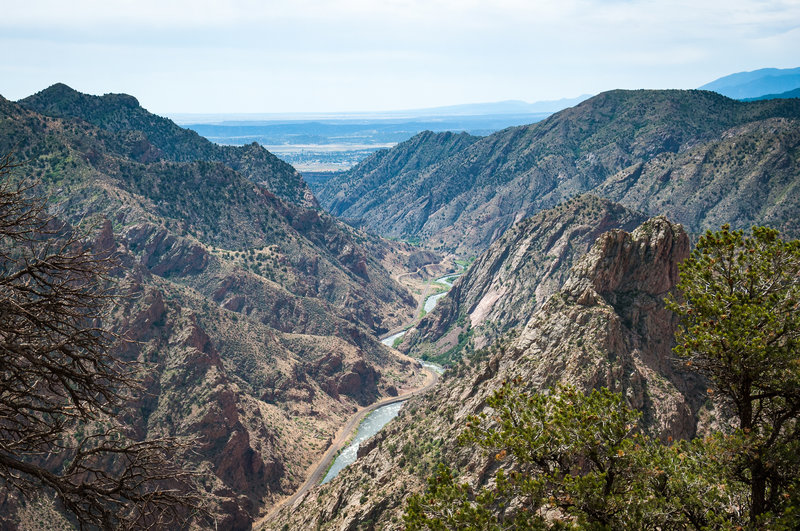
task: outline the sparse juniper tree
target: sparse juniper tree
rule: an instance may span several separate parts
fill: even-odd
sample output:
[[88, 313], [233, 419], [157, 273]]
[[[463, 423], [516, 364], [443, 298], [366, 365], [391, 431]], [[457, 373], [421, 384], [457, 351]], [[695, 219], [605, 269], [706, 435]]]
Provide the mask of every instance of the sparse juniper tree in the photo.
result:
[[[187, 450], [187, 443], [172, 438], [138, 441], [113, 418], [137, 386], [134, 367], [119, 361], [108, 352], [117, 338], [103, 326], [104, 313], [113, 299], [107, 274], [113, 266], [112, 257], [96, 255], [85, 236], [48, 216], [44, 199], [31, 196], [32, 188], [17, 184], [9, 177], [14, 165], [11, 156], [0, 158], [0, 500], [10, 495], [31, 499], [41, 494], [54, 495], [63, 508], [81, 525], [106, 529], [156, 527], [187, 518], [200, 500], [192, 487], [193, 476], [175, 463], [174, 454]], [[0, 515], [0, 527], [8, 515]]]
[[696, 248], [680, 268], [679, 296], [668, 301], [668, 306], [682, 318], [675, 351], [686, 364], [706, 376], [710, 381], [715, 398], [723, 403], [735, 417], [737, 430], [728, 434], [729, 444], [740, 450], [730, 453], [731, 478], [748, 485], [750, 492], [749, 523], [756, 525], [785, 513], [795, 502], [800, 471], [800, 338], [800, 241], [782, 241], [776, 230], [755, 226], [749, 236], [726, 225], [718, 232], [708, 232], [700, 238]]
[[566, 385], [540, 393], [524, 391], [522, 381], [507, 382], [487, 400], [488, 411], [470, 418], [460, 441], [488, 450], [488, 458], [500, 466], [490, 486], [477, 488], [458, 482], [451, 471], [442, 465], [434, 476], [429, 479], [427, 492], [410, 497], [404, 518], [408, 530], [439, 529], [562, 529], [578, 527], [584, 529], [606, 529], [673, 528], [687, 527], [683, 512], [668, 509], [673, 490], [680, 490], [665, 471], [681, 465], [675, 461], [676, 450], [666, 449], [656, 463], [650, 457], [657, 442], [637, 432], [638, 413], [626, 405], [622, 396], [603, 389], [585, 393]]

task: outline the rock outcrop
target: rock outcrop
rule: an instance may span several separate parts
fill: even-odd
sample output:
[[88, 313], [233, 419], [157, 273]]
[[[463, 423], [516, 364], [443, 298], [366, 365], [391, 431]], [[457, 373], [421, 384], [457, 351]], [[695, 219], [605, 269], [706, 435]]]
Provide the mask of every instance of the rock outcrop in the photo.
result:
[[476, 260], [431, 313], [407, 333], [399, 349], [418, 357], [426, 355], [446, 362], [462, 354], [458, 349], [459, 339], [469, 334], [472, 346], [481, 348], [491, 343], [507, 331], [521, 325], [557, 291], [563, 286], [574, 263], [588, 251], [598, 236], [611, 229], [632, 230], [646, 219], [643, 215], [591, 195], [583, 195], [520, 222], [510, 229]]
[[624, 394], [631, 405], [644, 413], [643, 423], [651, 431], [664, 437], [687, 438], [695, 434], [694, 414], [699, 406], [687, 375], [675, 373], [672, 366], [671, 349], [678, 319], [664, 307], [663, 299], [678, 281], [678, 263], [689, 255], [689, 240], [682, 228], [671, 224], [663, 218], [653, 218], [629, 234], [620, 230], [613, 230], [601, 236], [589, 252], [573, 267], [570, 278], [559, 293], [550, 299], [525, 326], [512, 346], [516, 359], [514, 375], [523, 375], [534, 388], [548, 387], [558, 382], [567, 382], [583, 389], [605, 387]]

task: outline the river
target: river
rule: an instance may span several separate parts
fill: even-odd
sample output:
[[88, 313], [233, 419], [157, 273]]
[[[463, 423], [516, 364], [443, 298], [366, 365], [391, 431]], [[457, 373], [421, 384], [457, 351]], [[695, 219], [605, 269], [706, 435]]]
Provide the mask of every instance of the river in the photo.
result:
[[358, 428], [357, 432], [351, 443], [345, 448], [338, 455], [323, 479], [320, 484], [324, 484], [336, 477], [337, 474], [347, 466], [355, 461], [357, 457], [357, 453], [361, 443], [374, 435], [379, 431], [390, 421], [396, 417], [403, 406], [405, 402], [399, 402], [383, 406], [370, 413], [361, 423]]
[[[335, 478], [338, 473], [356, 460], [360, 444], [374, 435], [398, 415], [406, 401], [381, 406], [366, 416], [359, 426], [355, 435], [350, 444], [341, 451], [320, 483], [324, 484]], [[440, 365], [421, 360], [422, 366], [441, 375], [445, 371]]]
[[425, 313], [428, 313], [432, 311], [438, 302], [438, 300], [442, 298], [447, 292], [436, 294], [428, 297], [425, 303], [424, 308]]
[[395, 340], [404, 336], [407, 330], [403, 330], [384, 339], [380, 341], [387, 346], [392, 347], [394, 344]]
[[[443, 292], [431, 296], [427, 298], [424, 305], [424, 309], [425, 313], [431, 312], [435, 307], [438, 302], [447, 292]], [[453, 283], [450, 279], [454, 279], [461, 274], [455, 273], [436, 279], [435, 282], [442, 284], [452, 289]]]
[[[404, 402], [398, 402], [377, 408], [366, 417], [358, 427], [356, 434], [350, 444], [340, 452], [320, 483], [324, 484], [335, 478], [338, 473], [356, 460], [360, 443], [366, 440], [374, 435], [399, 414]], [[428, 298], [425, 304], [425, 311], [429, 312], [434, 308], [436, 303], [446, 292]], [[445, 371], [440, 365], [420, 360], [422, 366], [441, 375]], [[383, 344], [392, 347], [396, 339], [401, 337], [406, 333], [405, 329], [382, 340]], [[435, 280], [452, 288], [452, 283], [448, 279], [458, 275], [448, 275]]]
[[453, 281], [450, 281], [451, 278], [454, 279], [462, 275], [460, 274], [462, 273], [455, 273], [448, 275], [435, 280], [435, 282], [443, 284], [449, 287], [453, 287]]

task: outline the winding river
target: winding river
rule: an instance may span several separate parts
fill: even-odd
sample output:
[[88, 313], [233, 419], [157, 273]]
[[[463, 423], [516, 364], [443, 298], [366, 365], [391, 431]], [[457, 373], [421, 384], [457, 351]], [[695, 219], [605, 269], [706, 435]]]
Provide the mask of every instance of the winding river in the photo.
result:
[[432, 311], [438, 302], [438, 300], [442, 298], [448, 292], [441, 292], [443, 293], [436, 294], [429, 297], [426, 301], [424, 306], [424, 310], [427, 314]]
[[[378, 433], [384, 426], [398, 415], [406, 401], [402, 401], [379, 407], [366, 416], [359, 426], [350, 444], [339, 453], [320, 483], [325, 484], [337, 476], [339, 472], [356, 460], [359, 447], [361, 443]], [[443, 368], [437, 364], [421, 361], [422, 366], [439, 374], [443, 374]], [[406, 330], [381, 340], [388, 346], [392, 346], [396, 339], [403, 336]]]
[[358, 451], [360, 444], [380, 431], [386, 424], [397, 416], [405, 402], [399, 402], [380, 407], [368, 415], [361, 423], [351, 443], [341, 451], [320, 483], [324, 484], [335, 478], [338, 473], [356, 460]]
[[[447, 292], [447, 291], [430, 296], [426, 299], [424, 306], [425, 313], [428, 313], [433, 310], [438, 302]], [[450, 280], [461, 275], [459, 274], [450, 274], [435, 280], [436, 283], [442, 284], [448, 287], [448, 288], [452, 288], [454, 282]]]
[[[360, 443], [374, 435], [397, 415], [407, 399], [427, 392], [437, 384], [439, 378], [430, 373], [423, 386], [405, 395], [380, 400], [386, 404], [380, 406], [373, 404], [352, 417], [347, 422], [318, 463], [312, 467], [312, 471], [298, 490], [275, 505], [268, 514], [254, 524], [254, 528], [259, 528], [272, 521], [284, 506], [291, 507], [318, 483], [328, 483], [345, 467], [355, 461]], [[420, 361], [422, 366], [439, 375], [443, 373], [443, 367], [430, 362]], [[398, 337], [402, 337], [406, 332], [402, 331], [381, 340], [385, 345], [392, 346]], [[343, 441], [339, 440], [355, 429], [356, 431], [348, 446], [342, 449]], [[460, 274], [456, 273], [435, 280], [452, 288], [452, 283], [447, 280]], [[338, 449], [338, 457], [333, 458]], [[327, 463], [331, 463], [326, 472]]]
[[[398, 402], [379, 407], [364, 418], [350, 444], [340, 452], [320, 483], [324, 484], [335, 478], [338, 473], [356, 460], [360, 444], [380, 431], [384, 426], [398, 415], [405, 402]], [[438, 300], [447, 293], [445, 292], [431, 296], [427, 299], [424, 308], [426, 312], [430, 312], [435, 306]], [[391, 347], [397, 339], [402, 337], [407, 332], [403, 330], [382, 340], [384, 344]], [[443, 368], [439, 365], [425, 361], [421, 361], [422, 366], [439, 374], [444, 372]], [[452, 288], [452, 283], [449, 279], [457, 275], [452, 274], [435, 280], [437, 282]]]

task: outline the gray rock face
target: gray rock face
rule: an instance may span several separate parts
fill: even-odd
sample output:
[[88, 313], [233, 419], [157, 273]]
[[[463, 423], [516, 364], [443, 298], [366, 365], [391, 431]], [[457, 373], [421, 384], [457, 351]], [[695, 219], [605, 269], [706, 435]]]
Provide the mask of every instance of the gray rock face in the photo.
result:
[[479, 348], [490, 344], [506, 331], [521, 325], [555, 293], [559, 290], [567, 279], [571, 267], [592, 245], [597, 237], [611, 229], [632, 230], [647, 218], [612, 202], [589, 195], [584, 195], [522, 221], [508, 231], [483, 253], [430, 314], [408, 333], [401, 349], [417, 356], [427, 353], [435, 356], [455, 346], [459, 334], [471, 329], [474, 345]]
[[677, 324], [675, 316], [665, 308], [663, 300], [678, 280], [678, 265], [689, 254], [689, 239], [684, 230], [661, 217], [650, 220], [630, 234], [615, 229], [600, 237], [590, 251], [573, 267], [571, 276], [559, 294], [551, 299], [527, 324], [514, 344], [520, 364], [529, 364], [529, 370], [520, 369], [534, 387], [545, 387], [563, 380], [584, 389], [603, 387], [625, 394], [631, 405], [644, 412], [643, 422], [647, 429], [664, 437], [685, 438], [694, 435], [696, 402], [686, 375], [674, 372], [671, 361], [671, 349]]

